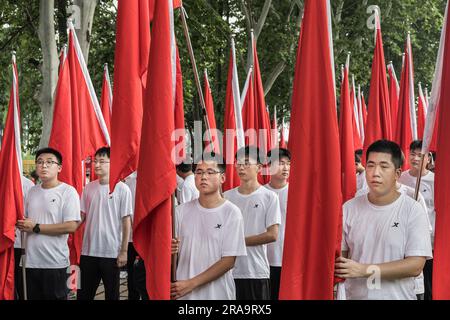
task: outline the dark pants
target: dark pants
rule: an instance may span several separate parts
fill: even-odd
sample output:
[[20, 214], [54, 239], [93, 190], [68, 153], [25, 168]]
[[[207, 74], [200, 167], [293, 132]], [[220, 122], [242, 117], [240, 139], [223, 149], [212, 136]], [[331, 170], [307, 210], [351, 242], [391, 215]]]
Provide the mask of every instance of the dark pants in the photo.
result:
[[23, 280], [22, 267], [20, 266], [20, 262], [22, 254], [22, 249], [18, 248], [14, 248], [14, 252], [15, 266], [14, 272], [15, 300], [24, 300], [23, 285]]
[[234, 279], [236, 288], [236, 300], [270, 300], [270, 279]]
[[271, 265], [270, 270], [270, 282], [271, 296], [271, 300], [279, 300], [280, 276], [281, 278], [281, 267], [272, 267]]
[[146, 288], [146, 273], [144, 261], [141, 259], [137, 259], [134, 265], [133, 281], [135, 286], [135, 287], [139, 294], [143, 301], [144, 300], [149, 300], [149, 297]]
[[67, 272], [67, 268], [57, 269], [42, 269], [26, 268], [27, 296], [28, 300], [67, 300], [67, 295], [69, 291], [67, 285], [67, 280], [68, 276]]
[[424, 288], [425, 286], [424, 300], [432, 300], [432, 279], [433, 263], [433, 259], [426, 261], [423, 271], [424, 277]]
[[86, 256], [82, 255], [80, 259], [80, 266], [81, 286], [79, 290], [77, 290], [77, 300], [94, 300], [101, 279], [102, 279], [105, 291], [105, 300], [119, 300], [120, 296], [120, 270], [117, 265], [117, 258], [106, 258]]
[[128, 296], [128, 300], [140, 300], [140, 295], [136, 288], [134, 278], [134, 265], [137, 255], [137, 253], [132, 242], [129, 242], [128, 247], [127, 269], [128, 281], [127, 279]]

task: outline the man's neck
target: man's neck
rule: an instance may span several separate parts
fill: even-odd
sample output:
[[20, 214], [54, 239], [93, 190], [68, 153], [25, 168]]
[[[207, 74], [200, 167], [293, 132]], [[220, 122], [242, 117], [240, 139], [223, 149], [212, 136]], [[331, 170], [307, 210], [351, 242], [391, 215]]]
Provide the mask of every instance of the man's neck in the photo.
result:
[[252, 193], [257, 190], [260, 186], [257, 179], [253, 180], [245, 181], [241, 181], [241, 183], [239, 187], [238, 186], [238, 191], [242, 194], [243, 194], [247, 195]]
[[271, 179], [269, 183], [270, 187], [272, 187], [274, 189], [280, 189], [284, 188], [287, 184], [287, 180], [285, 179], [279, 179], [281, 180], [275, 179]]
[[219, 192], [215, 192], [217, 193], [205, 194], [200, 194], [199, 198], [199, 202], [201, 206], [207, 209], [211, 209], [216, 208], [223, 204], [226, 200], [221, 196]]
[[104, 177], [99, 177], [99, 182], [101, 185], [105, 185], [109, 184], [109, 175]]
[[194, 174], [191, 172], [189, 173], [183, 174], [181, 177], [185, 180], [190, 176]]
[[[409, 174], [413, 177], [416, 177], [416, 179], [419, 175], [419, 170], [415, 169], [416, 168], [412, 168], [409, 170]], [[426, 169], [427, 168], [423, 169], [422, 173], [422, 177], [428, 174], [430, 172]]]
[[62, 183], [56, 178], [51, 180], [46, 181], [42, 181], [42, 183], [41, 185], [43, 189], [50, 189], [58, 186]]
[[368, 197], [369, 201], [373, 204], [379, 206], [384, 206], [389, 205], [396, 201], [401, 195], [396, 189], [397, 185], [396, 186], [396, 187], [388, 193], [384, 195], [376, 195], [374, 194], [375, 193], [369, 192]]

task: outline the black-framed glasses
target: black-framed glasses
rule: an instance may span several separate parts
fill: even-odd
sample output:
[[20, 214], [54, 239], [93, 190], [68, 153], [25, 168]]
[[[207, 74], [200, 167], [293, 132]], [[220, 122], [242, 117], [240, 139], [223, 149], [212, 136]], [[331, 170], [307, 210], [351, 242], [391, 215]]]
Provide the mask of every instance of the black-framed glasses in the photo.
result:
[[111, 163], [107, 161], [101, 161], [103, 160], [97, 161], [99, 160], [94, 160], [93, 163], [96, 164], [105, 165], [103, 164]]
[[216, 174], [220, 174], [224, 172], [220, 171], [210, 170], [202, 171], [204, 170], [197, 170], [193, 173], [197, 176], [201, 176], [200, 177], [204, 175], [208, 176], [208, 177], [212, 176]]
[[54, 164], [60, 165], [60, 163], [56, 161], [50, 160], [45, 160], [47, 161], [42, 160], [38, 160], [34, 163], [38, 166], [43, 166], [44, 164], [48, 167], [52, 166]]

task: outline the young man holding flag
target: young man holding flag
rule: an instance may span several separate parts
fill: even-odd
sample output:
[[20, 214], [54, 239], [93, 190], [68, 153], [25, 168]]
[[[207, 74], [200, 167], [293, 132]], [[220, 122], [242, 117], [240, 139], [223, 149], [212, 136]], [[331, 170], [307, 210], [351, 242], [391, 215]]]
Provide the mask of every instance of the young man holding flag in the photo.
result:
[[421, 205], [409, 197], [397, 191], [397, 181], [401, 174], [402, 154], [400, 147], [396, 143], [385, 140], [379, 140], [369, 147], [366, 154], [367, 161], [366, 174], [367, 182], [370, 190], [368, 194], [357, 197], [345, 203], [343, 207], [343, 223], [342, 256], [336, 259], [335, 272], [336, 276], [346, 279], [346, 295], [348, 299], [369, 300], [378, 299], [413, 300], [417, 299], [414, 290], [414, 278], [420, 274], [427, 259], [432, 257], [431, 245], [428, 225], [425, 212]]
[[78, 193], [73, 187], [59, 181], [58, 174], [62, 169], [62, 156], [58, 151], [50, 148], [43, 148], [36, 153], [36, 170], [42, 184], [32, 187], [29, 192], [25, 202], [25, 219], [17, 221], [17, 226], [20, 231], [27, 233], [25, 240], [25, 260], [28, 300], [66, 300], [68, 291], [67, 282], [67, 269], [69, 265], [69, 249], [67, 243], [69, 233], [73, 233], [77, 229], [80, 219], [80, 203]]
[[236, 154], [236, 167], [240, 180], [240, 186], [224, 193], [224, 197], [229, 200], [240, 209], [244, 220], [244, 226], [245, 240], [247, 248], [247, 257], [237, 257], [233, 274], [236, 285], [236, 296], [237, 300], [270, 300], [270, 268], [267, 253], [267, 244], [278, 240], [278, 230], [281, 223], [281, 217], [279, 199], [275, 193], [261, 186], [258, 182], [258, 174], [261, 170], [261, 161], [258, 147], [247, 146], [238, 150]]

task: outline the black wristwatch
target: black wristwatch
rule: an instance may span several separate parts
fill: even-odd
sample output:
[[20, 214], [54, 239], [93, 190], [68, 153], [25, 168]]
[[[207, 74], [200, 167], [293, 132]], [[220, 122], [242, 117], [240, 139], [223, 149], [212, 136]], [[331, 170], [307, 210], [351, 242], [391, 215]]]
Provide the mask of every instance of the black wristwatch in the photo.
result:
[[40, 224], [37, 223], [32, 230], [34, 233], [39, 234], [40, 232]]

